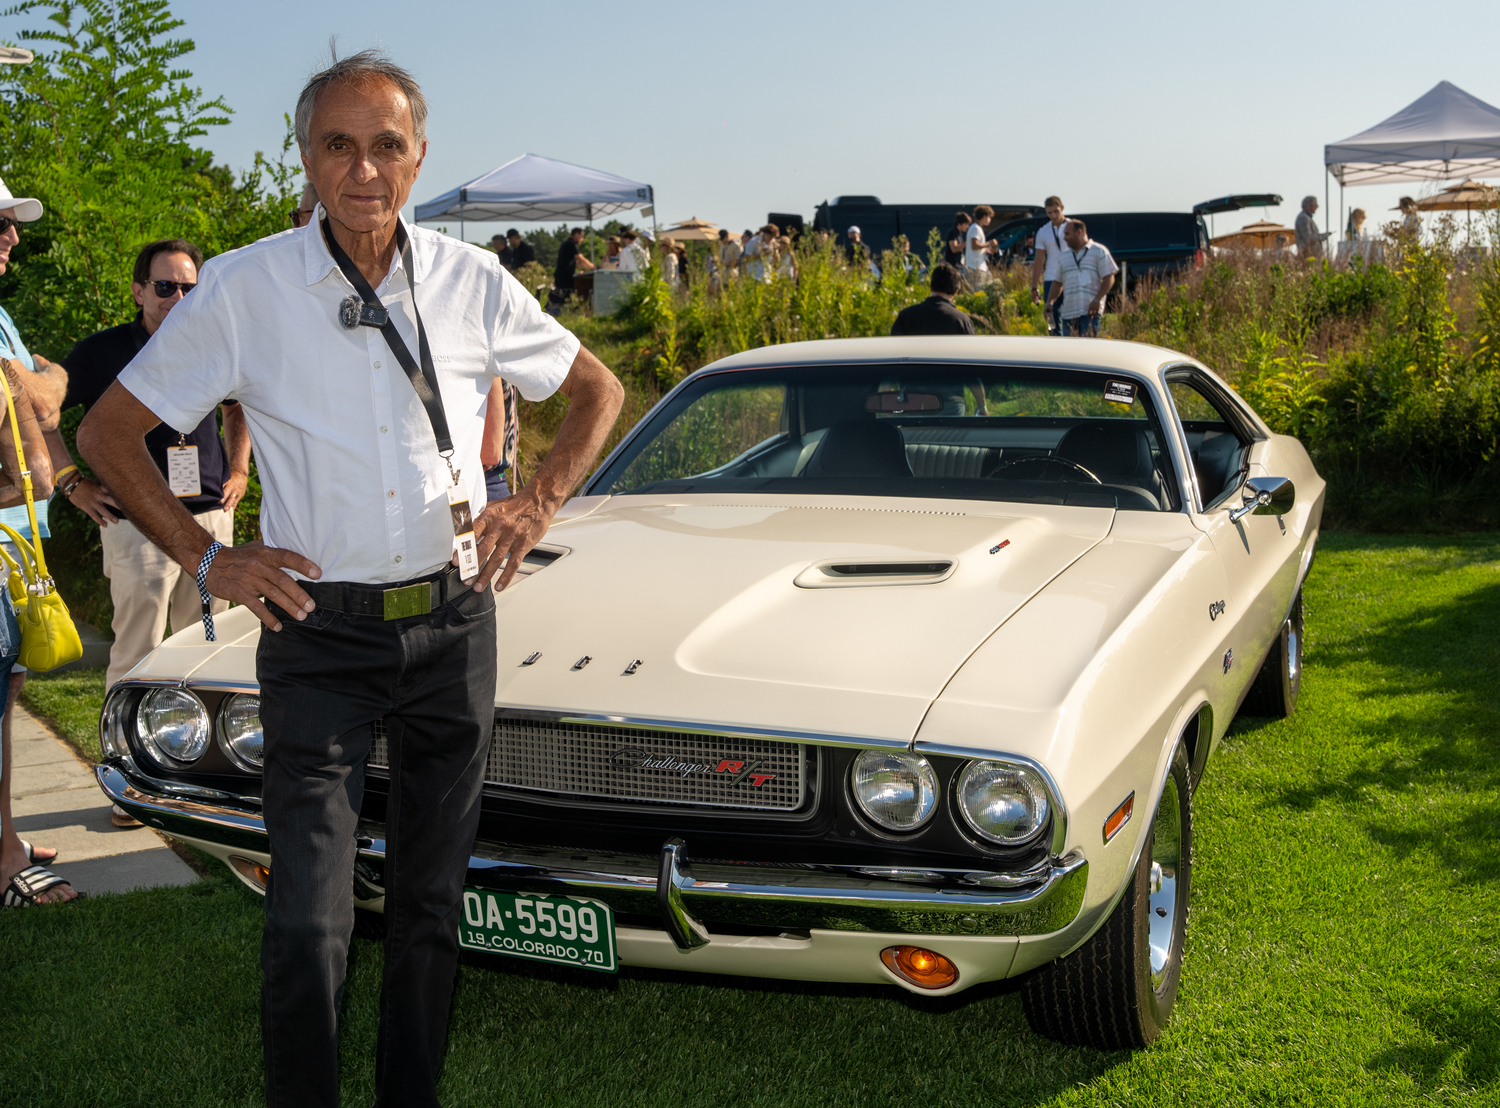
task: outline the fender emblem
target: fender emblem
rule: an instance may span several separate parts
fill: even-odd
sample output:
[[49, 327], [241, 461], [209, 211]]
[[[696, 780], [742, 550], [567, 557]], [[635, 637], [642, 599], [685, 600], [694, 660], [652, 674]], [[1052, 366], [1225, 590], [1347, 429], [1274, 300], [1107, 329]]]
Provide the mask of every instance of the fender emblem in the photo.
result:
[[1224, 674], [1228, 675], [1233, 663], [1233, 653], [1232, 648], [1225, 652], [1222, 665]]
[[1209, 620], [1213, 621], [1217, 619], [1219, 615], [1223, 614], [1225, 610], [1225, 602], [1223, 599], [1210, 603], [1208, 607]]

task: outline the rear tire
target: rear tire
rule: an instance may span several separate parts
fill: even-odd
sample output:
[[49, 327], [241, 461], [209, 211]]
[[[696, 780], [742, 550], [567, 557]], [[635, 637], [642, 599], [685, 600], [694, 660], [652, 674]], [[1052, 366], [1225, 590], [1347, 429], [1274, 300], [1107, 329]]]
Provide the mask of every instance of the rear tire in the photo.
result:
[[1302, 597], [1299, 591], [1282, 626], [1277, 640], [1272, 646], [1241, 707], [1241, 714], [1276, 719], [1285, 718], [1294, 714], [1300, 689], [1303, 641], [1303, 610]]
[[[1190, 891], [1193, 842], [1189, 763], [1184, 749], [1179, 745], [1146, 843], [1121, 902], [1099, 930], [1080, 950], [1043, 968], [1026, 980], [1022, 995], [1024, 1011], [1034, 1031], [1057, 1042], [1109, 1050], [1144, 1048], [1161, 1034], [1175, 1003], [1179, 987]], [[1153, 893], [1153, 871], [1159, 872], [1159, 889]]]

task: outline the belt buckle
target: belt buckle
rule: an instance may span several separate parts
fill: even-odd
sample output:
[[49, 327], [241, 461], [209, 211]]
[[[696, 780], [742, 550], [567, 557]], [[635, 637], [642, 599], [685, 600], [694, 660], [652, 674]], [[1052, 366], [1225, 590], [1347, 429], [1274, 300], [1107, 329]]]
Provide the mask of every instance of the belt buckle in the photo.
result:
[[432, 610], [431, 582], [421, 582], [409, 586], [384, 590], [383, 595], [383, 617], [385, 621], [395, 620], [417, 615], [429, 614]]

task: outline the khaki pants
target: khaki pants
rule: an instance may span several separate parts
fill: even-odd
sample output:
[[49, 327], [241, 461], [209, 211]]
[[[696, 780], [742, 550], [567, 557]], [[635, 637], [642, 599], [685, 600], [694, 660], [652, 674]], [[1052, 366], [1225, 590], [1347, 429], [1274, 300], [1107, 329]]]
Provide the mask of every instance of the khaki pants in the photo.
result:
[[[112, 686], [163, 641], [169, 614], [172, 634], [198, 623], [201, 618], [201, 602], [193, 575], [180, 566], [146, 538], [131, 522], [121, 520], [101, 529], [104, 575], [109, 578], [114, 610], [112, 628], [115, 636], [107, 672], [106, 687]], [[220, 508], [194, 515], [195, 520], [221, 544], [230, 545], [233, 534], [233, 514]], [[227, 610], [229, 602], [213, 598], [212, 609], [216, 614]]]

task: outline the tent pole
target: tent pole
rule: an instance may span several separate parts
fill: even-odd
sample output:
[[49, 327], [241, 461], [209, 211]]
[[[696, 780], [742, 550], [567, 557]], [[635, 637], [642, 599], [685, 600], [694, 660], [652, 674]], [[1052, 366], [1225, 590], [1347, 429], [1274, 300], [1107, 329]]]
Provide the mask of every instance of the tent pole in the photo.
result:
[[[1325, 164], [1325, 198], [1324, 211], [1329, 213], [1330, 205], [1330, 186], [1329, 179], [1330, 175]], [[1324, 255], [1326, 259], [1327, 251], [1325, 245]], [[1328, 240], [1324, 239], [1325, 244]]]
[[592, 204], [588, 204], [586, 207], [589, 225], [589, 235], [591, 260], [597, 267], [597, 246], [593, 226], [593, 219]]
[[1345, 208], [1344, 185], [1342, 181], [1340, 183], [1340, 224], [1347, 229], [1347, 222], [1345, 214]]

